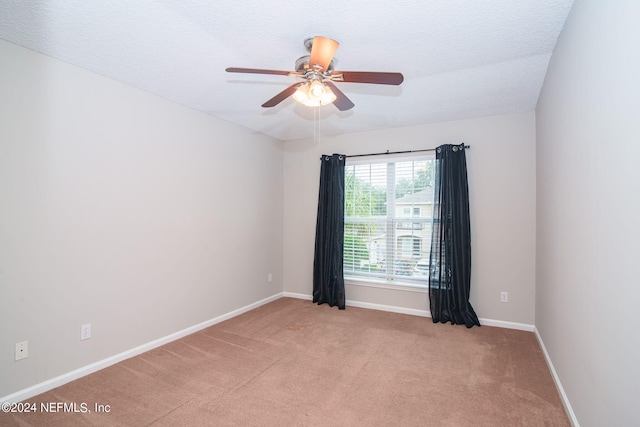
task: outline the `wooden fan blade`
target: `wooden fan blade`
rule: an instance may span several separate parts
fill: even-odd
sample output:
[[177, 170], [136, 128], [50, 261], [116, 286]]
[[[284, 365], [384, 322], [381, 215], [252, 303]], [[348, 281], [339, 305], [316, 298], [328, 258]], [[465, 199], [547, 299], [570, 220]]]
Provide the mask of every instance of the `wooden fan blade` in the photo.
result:
[[309, 62], [309, 67], [313, 69], [316, 66], [321, 67], [320, 71], [324, 71], [328, 68], [339, 45], [337, 41], [325, 37], [317, 36], [313, 39]]
[[266, 74], [281, 75], [285, 75], [296, 74], [298, 73], [288, 71], [276, 70], [264, 69], [242, 68], [230, 67], [225, 69], [227, 72], [240, 73]]
[[355, 83], [381, 84], [392, 85], [399, 85], [403, 82], [404, 78], [401, 73], [393, 72], [376, 72], [354, 71], [333, 71], [330, 76], [336, 76], [336, 81], [341, 81]]
[[322, 82], [329, 87], [336, 97], [336, 100], [332, 103], [341, 111], [345, 111], [350, 109], [354, 107], [353, 102], [334, 84], [330, 81], [326, 80], [327, 81]]
[[296, 90], [299, 86], [305, 84], [304, 82], [300, 82], [292, 85], [287, 88], [279, 93], [275, 96], [263, 104], [262, 103], [262, 107], [266, 108], [273, 107], [277, 105], [285, 99], [292, 95]]

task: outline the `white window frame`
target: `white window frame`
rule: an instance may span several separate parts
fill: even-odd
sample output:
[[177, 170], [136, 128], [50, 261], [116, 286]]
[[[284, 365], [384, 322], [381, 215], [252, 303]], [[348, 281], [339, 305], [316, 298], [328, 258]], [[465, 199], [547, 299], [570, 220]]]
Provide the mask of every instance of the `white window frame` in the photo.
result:
[[[385, 244], [387, 252], [385, 259], [394, 262], [399, 237], [412, 237], [405, 234], [397, 235], [395, 228], [401, 223], [421, 223], [423, 227], [431, 227], [431, 217], [416, 217], [413, 205], [407, 217], [395, 217], [395, 182], [387, 183], [387, 214], [391, 213], [391, 217], [387, 216], [375, 219], [385, 221], [387, 234], [393, 236], [387, 239]], [[428, 284], [423, 276], [419, 277], [407, 277], [384, 275], [378, 277], [370, 276], [360, 276], [350, 275], [349, 271], [345, 269], [345, 284], [382, 288], [398, 289], [421, 293], [428, 291]], [[347, 158], [346, 163], [347, 168], [356, 165], [386, 163], [394, 163], [412, 161], [435, 160], [435, 152], [428, 152], [414, 155], [393, 156], [395, 155], [369, 157]], [[364, 218], [349, 218], [345, 217], [345, 225], [351, 220], [366, 222]], [[423, 250], [429, 250], [431, 245], [426, 245], [422, 242]], [[387, 175], [388, 180], [392, 172], [388, 168]], [[414, 244], [412, 240], [412, 253], [414, 249]], [[389, 249], [389, 242], [393, 244]]]

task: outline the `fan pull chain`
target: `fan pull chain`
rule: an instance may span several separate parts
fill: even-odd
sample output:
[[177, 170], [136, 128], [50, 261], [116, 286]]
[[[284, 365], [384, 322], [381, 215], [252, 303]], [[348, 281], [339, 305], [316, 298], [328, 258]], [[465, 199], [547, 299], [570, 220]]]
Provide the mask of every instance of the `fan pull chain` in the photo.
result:
[[319, 145], [320, 139], [320, 107], [314, 107], [314, 143], [315, 145]]
[[321, 121], [321, 109], [320, 111], [321, 106], [319, 106], [315, 109], [317, 109], [318, 119], [318, 130], [317, 143], [319, 146], [320, 142], [320, 133], [321, 127], [320, 129]]

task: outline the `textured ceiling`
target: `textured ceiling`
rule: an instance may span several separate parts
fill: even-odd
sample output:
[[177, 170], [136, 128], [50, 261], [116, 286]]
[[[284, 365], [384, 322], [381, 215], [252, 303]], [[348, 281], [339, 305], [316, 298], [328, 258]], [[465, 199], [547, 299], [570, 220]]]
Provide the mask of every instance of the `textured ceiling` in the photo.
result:
[[119, 0], [107, 1], [65, 0], [0, 0], [0, 38], [14, 43], [285, 141], [313, 137], [314, 109], [299, 105], [290, 98], [270, 110], [260, 105], [297, 80], [290, 76], [225, 73], [226, 66], [293, 70], [296, 58], [305, 55], [304, 40], [319, 34], [341, 42], [335, 57], [335, 70], [403, 72], [405, 80], [401, 87], [337, 82], [341, 90], [356, 104], [353, 109], [341, 112], [331, 105], [320, 108], [321, 135], [327, 135], [534, 110], [549, 60], [573, 0], [407, 0], [387, 1], [353, 0], [310, 2], [247, 0]]

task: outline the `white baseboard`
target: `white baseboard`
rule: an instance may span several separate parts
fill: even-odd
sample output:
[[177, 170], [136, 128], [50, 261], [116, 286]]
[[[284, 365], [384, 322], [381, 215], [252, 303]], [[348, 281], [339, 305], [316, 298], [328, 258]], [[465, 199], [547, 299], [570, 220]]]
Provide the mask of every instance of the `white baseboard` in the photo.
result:
[[345, 302], [347, 306], [357, 307], [361, 308], [370, 309], [403, 314], [413, 315], [423, 317], [431, 317], [430, 312], [426, 310], [413, 309], [401, 307], [370, 303], [358, 301], [346, 300]]
[[35, 385], [0, 398], [0, 402], [19, 402], [50, 390], [130, 358], [186, 336], [234, 317], [268, 303], [283, 297], [283, 293], [279, 293], [274, 295], [206, 321], [134, 348], [69, 372]]
[[[414, 315], [424, 317], [430, 317], [430, 313], [425, 310], [410, 309], [401, 307], [377, 304], [350, 300], [346, 300], [345, 303], [347, 306], [377, 310], [397, 313]], [[300, 294], [298, 293], [284, 292], [282, 296], [293, 298], [308, 300], [313, 300], [312, 295]]]
[[571, 424], [575, 427], [579, 427], [579, 423], [570, 403], [568, 397], [565, 392], [561, 382], [548, 353], [545, 346], [543, 341], [537, 329], [534, 326], [534, 332], [536, 336], [543, 353], [545, 359], [555, 384], [560, 396], [561, 400], [570, 420]]
[[313, 300], [312, 295], [303, 294], [297, 293], [287, 292], [283, 292], [283, 297], [296, 298], [296, 299]]
[[479, 318], [481, 325], [496, 327], [511, 329], [533, 332], [535, 327], [534, 325], [514, 322], [505, 321], [490, 319], [483, 318]]
[[[393, 306], [349, 300], [344, 301], [347, 306], [378, 310], [418, 316], [423, 317], [431, 317], [430, 311]], [[533, 332], [534, 330], [534, 325], [490, 319], [480, 318], [480, 322], [482, 325]], [[313, 300], [311, 295], [287, 292], [283, 292], [283, 296], [288, 297], [309, 300]]]

